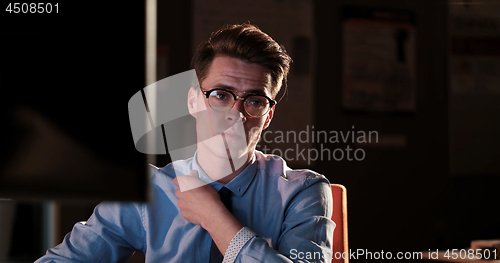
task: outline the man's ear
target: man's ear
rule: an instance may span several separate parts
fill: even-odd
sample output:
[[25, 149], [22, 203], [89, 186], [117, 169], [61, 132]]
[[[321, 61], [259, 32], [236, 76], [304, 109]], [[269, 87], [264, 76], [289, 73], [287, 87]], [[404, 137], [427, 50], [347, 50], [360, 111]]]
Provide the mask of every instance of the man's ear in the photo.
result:
[[268, 125], [269, 126], [274, 114], [275, 109], [275, 105], [273, 105], [270, 109], [267, 115], [263, 128], [263, 130], [267, 129]]
[[187, 101], [189, 113], [194, 117], [196, 118], [197, 106], [197, 98], [198, 94], [200, 91], [193, 87], [191, 87], [189, 91]]

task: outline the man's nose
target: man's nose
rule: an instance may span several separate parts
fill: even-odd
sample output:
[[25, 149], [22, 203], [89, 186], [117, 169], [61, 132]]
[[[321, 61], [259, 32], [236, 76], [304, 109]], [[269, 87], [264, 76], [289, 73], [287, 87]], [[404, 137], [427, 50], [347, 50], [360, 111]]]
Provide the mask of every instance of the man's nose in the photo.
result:
[[244, 108], [244, 101], [240, 100], [236, 100], [235, 104], [233, 106], [227, 115], [227, 119], [231, 121], [236, 121], [240, 118], [242, 118], [242, 122], [245, 123], [247, 119], [246, 114], [246, 112]]

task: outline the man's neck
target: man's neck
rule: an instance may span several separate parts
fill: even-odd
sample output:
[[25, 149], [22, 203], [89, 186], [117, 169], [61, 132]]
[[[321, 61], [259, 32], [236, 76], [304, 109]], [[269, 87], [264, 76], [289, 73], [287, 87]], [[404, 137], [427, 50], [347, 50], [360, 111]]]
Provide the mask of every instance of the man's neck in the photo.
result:
[[[238, 160], [232, 160], [226, 157], [222, 157], [206, 152], [202, 149], [198, 148], [197, 157], [197, 161], [200, 166], [207, 175], [213, 180], [225, 184], [229, 183], [232, 180], [246, 168], [250, 162], [253, 155], [253, 151], [249, 151], [245, 160], [245, 155]], [[234, 162], [232, 166], [230, 162]], [[230, 167], [234, 167], [234, 170]]]

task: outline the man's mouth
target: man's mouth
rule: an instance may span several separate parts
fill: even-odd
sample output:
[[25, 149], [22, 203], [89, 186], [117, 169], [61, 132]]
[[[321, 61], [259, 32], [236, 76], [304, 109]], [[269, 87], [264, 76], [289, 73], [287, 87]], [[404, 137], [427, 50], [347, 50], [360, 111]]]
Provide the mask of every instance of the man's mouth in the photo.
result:
[[237, 123], [225, 129], [220, 131], [218, 134], [223, 133], [226, 135], [235, 136], [245, 136], [245, 132], [242, 123]]
[[227, 130], [220, 133], [225, 135], [223, 136], [225, 136], [230, 139], [231, 138], [235, 139], [239, 139], [246, 138], [245, 134], [243, 132], [239, 132], [232, 130]]

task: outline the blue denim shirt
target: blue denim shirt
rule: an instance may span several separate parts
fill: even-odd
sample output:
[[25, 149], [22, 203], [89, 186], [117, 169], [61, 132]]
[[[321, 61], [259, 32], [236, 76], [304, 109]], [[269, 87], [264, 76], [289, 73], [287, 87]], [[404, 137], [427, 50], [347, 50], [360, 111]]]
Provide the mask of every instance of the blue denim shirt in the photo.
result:
[[[281, 158], [256, 151], [249, 165], [237, 176], [225, 186], [232, 191], [232, 213], [245, 227], [257, 234], [243, 245], [234, 262], [328, 262], [332, 252], [333, 232], [335, 225], [331, 219], [332, 213], [332, 200], [330, 184], [324, 176], [309, 170], [291, 170]], [[162, 168], [152, 167], [152, 200], [148, 203], [113, 203], [105, 202], [98, 205], [86, 224], [77, 223], [71, 232], [67, 234], [62, 243], [51, 249], [41, 258], [35, 262], [126, 262], [135, 250], [143, 251], [147, 262], [209, 262], [211, 235], [201, 227], [190, 223], [181, 216], [174, 193], [177, 188], [172, 181], [176, 174], [189, 174], [192, 169], [198, 170], [201, 179], [210, 183], [217, 191], [225, 185], [218, 182], [212, 182], [199, 166], [195, 157], [187, 160], [177, 161]]]

